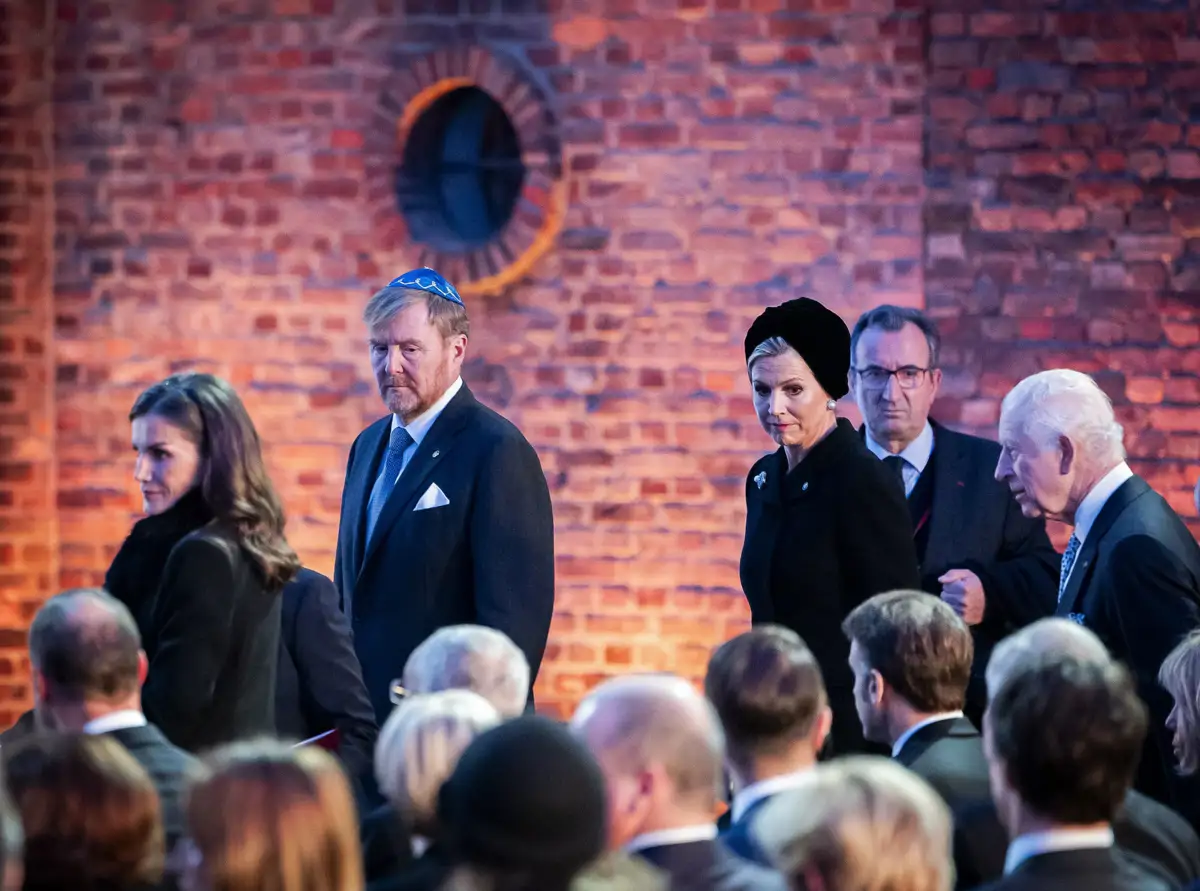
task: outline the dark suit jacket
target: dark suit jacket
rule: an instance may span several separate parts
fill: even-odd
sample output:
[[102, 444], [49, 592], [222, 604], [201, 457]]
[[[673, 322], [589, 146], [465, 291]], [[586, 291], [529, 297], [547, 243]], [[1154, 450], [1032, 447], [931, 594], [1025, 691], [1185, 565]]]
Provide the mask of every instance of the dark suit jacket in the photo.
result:
[[391, 804], [386, 803], [374, 809], [362, 819], [360, 827], [360, 841], [363, 852], [364, 881], [374, 883], [398, 874], [412, 863], [413, 856], [411, 835]]
[[640, 856], [665, 873], [669, 878], [673, 891], [786, 891], [786, 883], [780, 874], [736, 857], [715, 840], [694, 842], [648, 848], [637, 852]]
[[1174, 888], [1155, 876], [1147, 874], [1116, 851], [1109, 849], [1087, 849], [1040, 854], [1021, 863], [1011, 874], [983, 887], [990, 891], [1169, 891]]
[[[1166, 881], [1173, 889], [1200, 877], [1200, 840], [1186, 820], [1165, 806], [1135, 791], [1130, 791], [1113, 822], [1116, 845], [1129, 860]], [[1003, 872], [1008, 843], [1007, 833], [1000, 822], [993, 804], [989, 801], [955, 814], [954, 853], [958, 889], [968, 889], [1000, 878]]]
[[116, 740], [128, 750], [149, 775], [159, 795], [166, 848], [168, 854], [185, 831], [184, 814], [184, 793], [190, 771], [198, 767], [198, 760], [178, 747], [171, 744], [158, 728], [149, 724], [144, 726], [119, 729], [105, 734]]
[[928, 542], [921, 568], [924, 590], [940, 595], [942, 585], [936, 580], [949, 569], [969, 569], [981, 578], [987, 600], [983, 622], [971, 628], [976, 648], [968, 694], [968, 716], [978, 723], [986, 703], [985, 669], [995, 644], [1014, 630], [1054, 613], [1061, 560], [1046, 534], [1044, 520], [1026, 518], [1006, 485], [995, 480], [994, 474], [1000, 454], [1000, 446], [992, 441], [953, 431], [931, 421], [934, 430], [933, 495]]
[[1141, 478], [1134, 476], [1121, 485], [1104, 504], [1080, 549], [1056, 613], [1086, 625], [1100, 637], [1116, 658], [1126, 663], [1136, 677], [1139, 694], [1149, 708], [1150, 726], [1134, 788], [1178, 810], [1196, 826], [1200, 824], [1200, 781], [1182, 778], [1176, 773], [1171, 736], [1164, 723], [1173, 705], [1170, 695], [1158, 684], [1157, 675], [1163, 660], [1179, 641], [1200, 623], [1200, 548], [1178, 515]]
[[280, 629], [280, 595], [265, 590], [256, 565], [230, 532], [215, 520], [182, 538], [169, 554], [143, 639], [150, 658], [148, 675], [142, 691], [143, 708], [149, 721], [158, 726], [172, 743], [194, 753], [228, 741], [274, 733], [274, 702]]
[[440, 891], [444, 886], [447, 878], [455, 866], [448, 851], [435, 842], [419, 857], [399, 869], [393, 874], [379, 881], [374, 881], [369, 884], [369, 891]]
[[940, 720], [921, 728], [908, 739], [895, 757], [896, 761], [927, 781], [942, 797], [952, 812], [991, 800], [987, 762], [984, 756], [980, 734], [967, 718]]
[[723, 827], [718, 824], [720, 831], [719, 839], [729, 850], [742, 859], [766, 867], [771, 865], [766, 856], [751, 833], [752, 820], [774, 796], [765, 796], [749, 806], [736, 822], [731, 820]]
[[[392, 415], [382, 418], [360, 434], [351, 448], [341, 510], [335, 579], [352, 623], [355, 645], [379, 723], [390, 713], [389, 683], [400, 675], [411, 652], [438, 628], [464, 622], [490, 626], [507, 634], [524, 653], [535, 677], [545, 649], [554, 601], [553, 517], [548, 485], [537, 454], [515, 426], [477, 401], [464, 384], [430, 428], [385, 503], [370, 542], [365, 540], [367, 502], [389, 440]], [[415, 512], [414, 505], [432, 484], [437, 484], [450, 502], [443, 506]]]
[[900, 486], [883, 464], [869, 451], [849, 422], [843, 419], [789, 474], [783, 448], [762, 458], [751, 468], [746, 485], [747, 513], [745, 540], [740, 563], [741, 582], [755, 623], [774, 622], [792, 628], [804, 638], [820, 664], [833, 711], [832, 749], [837, 754], [872, 750], [864, 742], [853, 699], [853, 676], [848, 666], [849, 643], [840, 627], [846, 615], [863, 601], [879, 593], [898, 588], [918, 588], [920, 583], [912, 525]]
[[349, 774], [356, 779], [368, 776], [372, 771], [374, 746], [378, 731], [373, 708], [363, 680], [348, 621], [340, 609], [337, 589], [327, 577], [309, 569], [302, 569], [295, 580], [284, 588], [282, 596], [282, 645], [279, 649], [278, 681], [275, 700], [277, 733], [283, 737], [302, 741], [332, 729], [338, 730], [338, 753]]

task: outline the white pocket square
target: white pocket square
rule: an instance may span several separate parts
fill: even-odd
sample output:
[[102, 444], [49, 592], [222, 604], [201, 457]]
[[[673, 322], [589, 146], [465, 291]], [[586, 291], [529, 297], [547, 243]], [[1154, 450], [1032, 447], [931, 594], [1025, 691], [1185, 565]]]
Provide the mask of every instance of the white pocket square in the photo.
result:
[[417, 502], [414, 508], [414, 512], [448, 505], [449, 501], [447, 497], [437, 484], [433, 482]]

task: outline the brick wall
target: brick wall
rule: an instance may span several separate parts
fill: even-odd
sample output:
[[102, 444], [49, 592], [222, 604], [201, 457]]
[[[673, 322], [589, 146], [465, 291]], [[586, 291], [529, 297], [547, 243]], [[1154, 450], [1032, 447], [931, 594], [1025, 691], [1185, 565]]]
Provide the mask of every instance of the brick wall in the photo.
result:
[[1200, 451], [1200, 199], [1200, 43], [1194, 2], [1135, 4], [1098, 4], [1090, 11], [1068, 3], [1025, 4], [1021, 12], [994, 0], [936, 0], [931, 4], [927, 111], [926, 295], [930, 309], [943, 318], [951, 346], [946, 359], [956, 367], [951, 395], [939, 409], [952, 421], [987, 431], [993, 429], [1000, 400], [1015, 379], [1043, 368], [1068, 366], [1093, 373], [1118, 405], [1133, 465], [1186, 517], [1193, 517], [1192, 494]]
[[0, 5], [0, 722], [9, 723], [28, 694], [23, 632], [38, 602], [57, 587], [58, 554], [55, 515], [52, 311], [50, 299], [53, 225], [52, 149], [52, 43], [50, 38], [54, 3], [49, 0], [9, 0]]

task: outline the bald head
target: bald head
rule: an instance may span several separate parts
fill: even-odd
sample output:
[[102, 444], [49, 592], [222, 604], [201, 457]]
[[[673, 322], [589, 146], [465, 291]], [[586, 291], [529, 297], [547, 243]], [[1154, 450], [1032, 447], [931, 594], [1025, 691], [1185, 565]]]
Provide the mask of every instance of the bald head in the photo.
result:
[[677, 800], [702, 808], [713, 807], [721, 775], [724, 744], [721, 729], [711, 705], [687, 682], [680, 678], [663, 675], [640, 675], [613, 679], [599, 686], [581, 703], [572, 721], [572, 727], [584, 740], [608, 771], [624, 776], [633, 776], [659, 766], [670, 780]]
[[1039, 620], [1004, 639], [995, 647], [986, 669], [986, 683], [989, 699], [1017, 669], [1045, 657], [1066, 657], [1085, 662], [1102, 665], [1111, 662], [1112, 656], [1098, 637], [1089, 629], [1066, 619], [1053, 617]]
[[141, 675], [141, 640], [135, 620], [125, 605], [102, 589], [82, 588], [63, 592], [47, 600], [35, 615], [29, 634], [29, 649], [32, 666], [45, 684], [47, 698], [63, 702], [110, 701], [126, 698], [139, 691]]

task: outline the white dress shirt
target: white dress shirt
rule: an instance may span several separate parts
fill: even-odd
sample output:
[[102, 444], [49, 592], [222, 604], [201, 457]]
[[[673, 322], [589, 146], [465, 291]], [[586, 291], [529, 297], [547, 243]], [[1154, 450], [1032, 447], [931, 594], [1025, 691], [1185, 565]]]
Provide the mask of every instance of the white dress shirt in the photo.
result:
[[938, 722], [958, 719], [964, 716], [963, 711], [953, 711], [933, 715], [913, 725], [900, 735], [894, 743], [892, 749], [892, 757], [896, 758], [905, 744], [912, 736], [925, 727]]
[[732, 823], [736, 823], [757, 803], [763, 799], [794, 788], [799, 785], [808, 770], [799, 771], [768, 778], [748, 785], [734, 795], [730, 809], [730, 818]]
[[715, 823], [707, 823], [698, 825], [660, 830], [646, 833], [636, 836], [623, 847], [627, 853], [633, 853], [655, 847], [684, 844], [717, 839], [718, 831]]
[[141, 710], [130, 709], [112, 712], [89, 721], [82, 728], [83, 733], [89, 735], [99, 735], [123, 729], [146, 726], [148, 722]]
[[[935, 442], [935, 435], [931, 424], [927, 421], [919, 435], [897, 455], [903, 459], [902, 472], [905, 487], [906, 497], [911, 494], [931, 457]], [[870, 451], [881, 459], [892, 457], [892, 453], [874, 439], [868, 429], [865, 436], [865, 444]]]
[[1021, 835], [1011, 841], [1007, 851], [1004, 871], [1005, 875], [1009, 874], [1027, 860], [1041, 854], [1084, 849], [1102, 849], [1114, 847], [1114, 834], [1110, 826], [1097, 829], [1069, 830], [1059, 829]]
[[1106, 503], [1116, 490], [1134, 475], [1127, 463], [1121, 462], [1096, 483], [1081, 502], [1075, 513], [1073, 533], [1082, 545], [1085, 540], [1096, 519]]
[[[449, 403], [464, 385], [460, 376], [450, 385], [442, 396], [424, 412], [405, 425], [401, 421], [398, 415], [393, 414], [391, 427], [392, 431], [402, 427], [409, 433], [413, 440], [404, 453], [400, 471], [392, 485], [397, 481], [431, 427]], [[385, 467], [381, 467], [376, 481], [378, 486]], [[386, 467], [386, 461], [382, 462]]]

